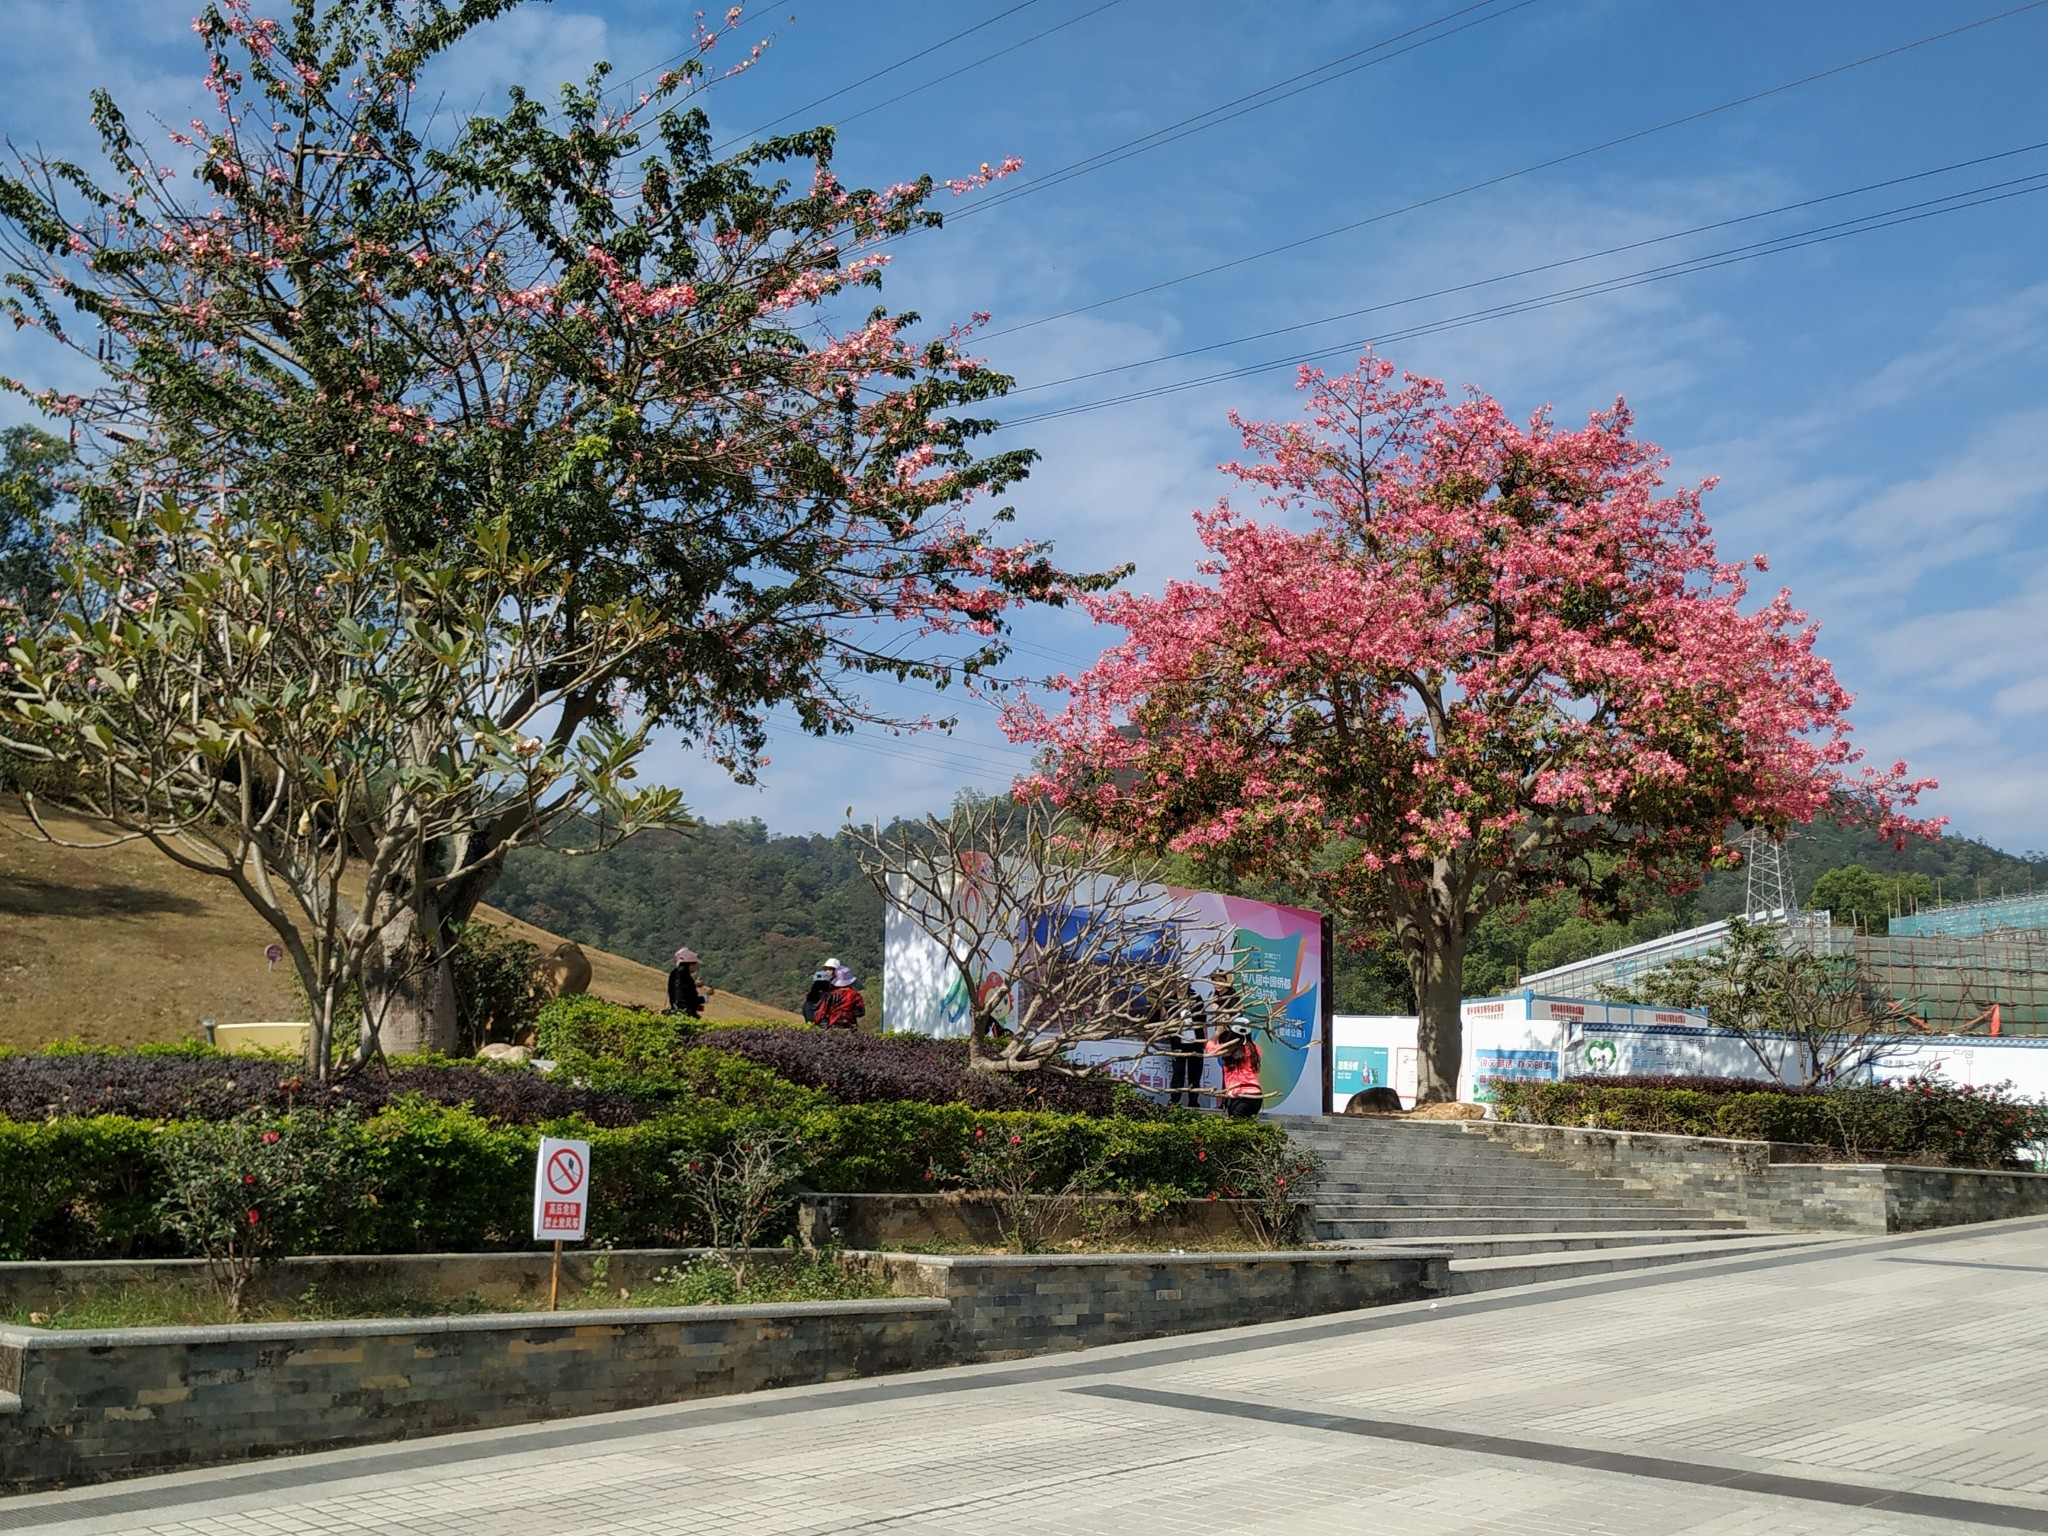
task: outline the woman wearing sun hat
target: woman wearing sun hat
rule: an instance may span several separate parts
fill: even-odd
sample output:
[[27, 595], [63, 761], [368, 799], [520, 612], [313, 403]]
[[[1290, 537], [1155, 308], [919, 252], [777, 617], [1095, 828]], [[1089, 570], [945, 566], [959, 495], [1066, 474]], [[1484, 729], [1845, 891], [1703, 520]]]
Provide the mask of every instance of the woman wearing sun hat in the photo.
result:
[[835, 968], [831, 988], [818, 1004], [815, 1021], [826, 1028], [857, 1029], [866, 1012], [865, 998], [858, 989], [856, 974], [848, 967], [842, 965]]
[[700, 985], [696, 972], [700, 962], [698, 954], [687, 946], [674, 951], [675, 964], [668, 976], [668, 1012], [682, 1014], [693, 1019], [701, 1018], [707, 1001], [714, 989]]

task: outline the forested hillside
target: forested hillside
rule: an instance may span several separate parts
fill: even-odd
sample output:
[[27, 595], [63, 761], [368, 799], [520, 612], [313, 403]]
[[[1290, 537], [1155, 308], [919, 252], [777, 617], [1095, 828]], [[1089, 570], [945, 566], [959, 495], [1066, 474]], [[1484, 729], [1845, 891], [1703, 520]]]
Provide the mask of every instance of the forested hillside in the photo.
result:
[[[879, 997], [882, 907], [843, 840], [819, 835], [775, 835], [757, 818], [678, 833], [647, 833], [606, 854], [572, 858], [532, 849], [515, 854], [493, 898], [503, 909], [540, 926], [665, 969], [676, 947], [687, 944], [702, 954], [709, 983], [788, 1009], [800, 1005], [812, 969], [828, 954], [843, 959], [860, 973], [872, 999]], [[1593, 922], [1569, 900], [1540, 901], [1520, 915], [1490, 914], [1474, 936], [1466, 971], [1468, 996], [1511, 990], [1523, 975], [1740, 911], [1745, 877], [1737, 870], [1715, 872], [1697, 892], [1657, 899], [1628, 924]], [[1883, 875], [1924, 873], [1944, 901], [2048, 886], [2048, 859], [2015, 857], [1974, 839], [1952, 837], [1894, 852], [1866, 832], [1826, 824], [1803, 831], [1788, 844], [1787, 857], [1802, 902], [1823, 873], [1855, 864]], [[1335, 992], [1339, 1012], [1406, 1012], [1411, 1008], [1404, 968], [1392, 953], [1368, 950], [1339, 953]], [[1243, 887], [1244, 894], [1299, 901], [1289, 893]], [[1173, 877], [1187, 884], [1215, 884], [1189, 870]]]
[[792, 1010], [800, 1005], [813, 969], [827, 956], [839, 957], [861, 975], [871, 998], [878, 996], [883, 908], [845, 845], [831, 837], [773, 835], [758, 819], [676, 832], [645, 833], [604, 854], [570, 857], [538, 849], [514, 853], [492, 900], [519, 918], [666, 970], [678, 946], [698, 951], [708, 984]]

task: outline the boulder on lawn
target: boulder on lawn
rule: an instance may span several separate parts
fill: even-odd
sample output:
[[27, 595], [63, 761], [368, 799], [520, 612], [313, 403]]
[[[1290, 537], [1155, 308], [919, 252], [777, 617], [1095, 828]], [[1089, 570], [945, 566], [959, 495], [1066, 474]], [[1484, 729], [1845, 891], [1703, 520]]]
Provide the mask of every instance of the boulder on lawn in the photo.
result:
[[1342, 1112], [1347, 1116], [1398, 1114], [1405, 1113], [1399, 1094], [1393, 1088], [1382, 1085], [1367, 1088], [1352, 1095], [1346, 1103]]
[[592, 978], [592, 968], [587, 957], [578, 945], [570, 941], [564, 941], [547, 957], [546, 968], [552, 997], [560, 997], [588, 993]]

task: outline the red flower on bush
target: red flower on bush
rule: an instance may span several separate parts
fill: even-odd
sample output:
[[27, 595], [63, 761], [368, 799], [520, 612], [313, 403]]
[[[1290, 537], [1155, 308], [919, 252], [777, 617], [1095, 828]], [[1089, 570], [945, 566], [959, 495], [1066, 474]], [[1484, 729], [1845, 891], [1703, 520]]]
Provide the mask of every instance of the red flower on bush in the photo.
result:
[[264, 1144], [269, 1145], [277, 1143], [280, 1138], [279, 1133], [275, 1131], [267, 1131], [263, 1133], [262, 1140]]
[[257, 1225], [260, 1220], [260, 1214], [258, 1210], [254, 1208], [249, 1208], [246, 1214], [248, 1223], [252, 1226]]
[[256, 1181], [253, 1174], [244, 1174], [244, 1181], [245, 1185], [254, 1185]]
[[1021, 1135], [1013, 1133], [1009, 1139], [1011, 1145], [1021, 1145], [1022, 1140]]

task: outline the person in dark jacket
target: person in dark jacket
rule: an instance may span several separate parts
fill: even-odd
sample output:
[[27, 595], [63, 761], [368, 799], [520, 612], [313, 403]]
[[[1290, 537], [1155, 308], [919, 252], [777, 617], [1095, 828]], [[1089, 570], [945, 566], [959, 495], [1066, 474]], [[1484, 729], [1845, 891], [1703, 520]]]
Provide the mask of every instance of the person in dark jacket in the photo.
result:
[[832, 988], [834, 975], [843, 963], [835, 957], [828, 958], [820, 968], [814, 972], [801, 1012], [805, 1022], [818, 1023], [818, 1007]]
[[682, 1014], [693, 1019], [701, 1018], [707, 1001], [714, 989], [701, 986], [697, 976], [699, 958], [695, 951], [686, 947], [675, 951], [675, 964], [668, 976], [668, 1012]]
[[1162, 1047], [1171, 1056], [1171, 1075], [1167, 1103], [1190, 1108], [1199, 1107], [1209, 1030], [1208, 1012], [1201, 998], [1188, 983], [1183, 982], [1169, 1018], [1180, 1025], [1179, 1032]]
[[839, 966], [834, 971], [832, 988], [819, 1003], [815, 1022], [827, 1028], [857, 1029], [866, 1012], [865, 998], [857, 988], [857, 977], [849, 967]]

